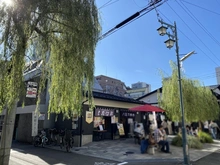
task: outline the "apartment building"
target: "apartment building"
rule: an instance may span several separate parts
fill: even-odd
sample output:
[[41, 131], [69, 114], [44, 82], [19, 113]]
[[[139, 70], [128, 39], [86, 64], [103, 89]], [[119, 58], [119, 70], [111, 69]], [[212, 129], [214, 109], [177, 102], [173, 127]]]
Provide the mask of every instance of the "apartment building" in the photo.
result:
[[126, 92], [126, 88], [125, 83], [117, 79], [102, 75], [100, 75], [95, 77], [96, 79], [99, 83], [102, 88], [104, 93], [112, 94], [115, 95], [120, 96], [124, 96], [124, 95]]

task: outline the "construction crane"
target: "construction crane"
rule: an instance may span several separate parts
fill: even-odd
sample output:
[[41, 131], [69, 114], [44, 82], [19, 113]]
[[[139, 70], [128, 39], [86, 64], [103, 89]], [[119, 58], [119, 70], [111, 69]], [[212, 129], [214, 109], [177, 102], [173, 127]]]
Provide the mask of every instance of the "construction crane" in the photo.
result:
[[116, 26], [100, 36], [99, 39], [100, 40], [104, 39], [106, 37], [115, 32], [119, 29], [123, 27], [132, 21], [134, 21], [134, 20], [139, 18], [146, 14], [152, 10], [166, 2], [168, 0], [151, 0], [147, 6], [143, 9], [137, 12], [126, 19], [120, 23], [116, 25]]

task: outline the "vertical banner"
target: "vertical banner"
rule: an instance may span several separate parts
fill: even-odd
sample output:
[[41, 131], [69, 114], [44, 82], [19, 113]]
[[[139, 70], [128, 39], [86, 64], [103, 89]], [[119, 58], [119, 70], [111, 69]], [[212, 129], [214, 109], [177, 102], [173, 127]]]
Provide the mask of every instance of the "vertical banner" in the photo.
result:
[[38, 133], [38, 113], [35, 113], [33, 110], [32, 115], [32, 136], [36, 136]]
[[93, 120], [93, 111], [86, 111], [86, 122], [90, 124]]

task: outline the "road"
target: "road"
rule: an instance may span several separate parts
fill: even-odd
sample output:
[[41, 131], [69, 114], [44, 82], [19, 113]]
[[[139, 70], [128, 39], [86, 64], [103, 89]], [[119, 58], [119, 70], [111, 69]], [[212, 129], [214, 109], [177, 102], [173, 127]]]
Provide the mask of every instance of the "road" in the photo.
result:
[[9, 165], [102, 165], [108, 163], [108, 165], [117, 165], [115, 161], [105, 161], [107, 160], [86, 156], [85, 156], [73, 153], [68, 153], [64, 151], [52, 150], [52, 149], [37, 147], [27, 144], [13, 144], [13, 146], [11, 152], [10, 161]]
[[[26, 144], [17, 143], [12, 146], [10, 161], [9, 165], [147, 165], [179, 165], [183, 163], [179, 162], [137, 162], [139, 161], [133, 162], [119, 162], [103, 159], [87, 156], [81, 155], [74, 153], [68, 153], [64, 151], [49, 149], [47, 148], [35, 147], [31, 145], [27, 144]], [[220, 160], [220, 151], [217, 152], [212, 154], [204, 158], [192, 163], [192, 165], [214, 165], [219, 164]]]

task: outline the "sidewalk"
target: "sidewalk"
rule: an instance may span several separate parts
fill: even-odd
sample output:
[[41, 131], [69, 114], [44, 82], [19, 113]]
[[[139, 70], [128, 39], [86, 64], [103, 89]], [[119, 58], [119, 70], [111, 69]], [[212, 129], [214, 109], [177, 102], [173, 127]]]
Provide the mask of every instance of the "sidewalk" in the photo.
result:
[[[134, 139], [130, 138], [129, 139], [109, 140], [100, 141], [96, 142], [92, 142], [84, 146], [80, 147], [72, 147], [71, 152], [94, 157], [117, 161], [120, 162], [125, 162], [123, 161], [130, 162], [170, 162], [174, 161], [177, 162], [181, 162], [183, 159], [183, 151], [181, 147], [170, 146], [170, 150], [172, 151], [172, 154], [168, 154], [160, 152], [156, 150], [154, 155], [148, 154], [141, 154], [140, 151], [140, 145], [134, 143]], [[200, 150], [196, 149], [191, 149], [189, 150], [190, 160], [194, 162], [220, 149], [220, 141], [218, 140], [214, 140], [214, 143], [210, 144], [204, 144], [203, 149]], [[46, 146], [49, 148], [60, 150], [61, 150], [59, 146]], [[171, 141], [172, 137], [168, 137], [168, 141]]]

